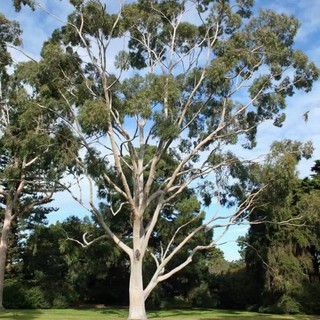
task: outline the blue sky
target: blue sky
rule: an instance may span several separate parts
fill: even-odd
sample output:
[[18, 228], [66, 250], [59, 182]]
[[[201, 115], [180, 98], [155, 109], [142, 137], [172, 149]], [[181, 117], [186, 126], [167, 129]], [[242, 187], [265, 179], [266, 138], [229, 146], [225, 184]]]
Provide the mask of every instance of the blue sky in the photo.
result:
[[[303, 160], [298, 168], [301, 178], [310, 174], [310, 169], [315, 159], [320, 159], [320, 80], [314, 86], [313, 91], [307, 94], [303, 92], [296, 93], [293, 97], [289, 98], [286, 111], [287, 119], [282, 128], [276, 128], [268, 121], [258, 128], [257, 147], [254, 151], [241, 151], [244, 157], [253, 158], [268, 151], [271, 143], [275, 140], [290, 139], [304, 141], [312, 140], [315, 150], [313, 158], [307, 161]], [[320, 68], [320, 39], [319, 35], [320, 25], [320, 11], [319, 0], [298, 1], [294, 0], [280, 0], [276, 1], [260, 0], [256, 2], [257, 8], [272, 9], [279, 13], [285, 13], [297, 17], [301, 23], [301, 27], [297, 35], [295, 47], [303, 50]], [[37, 59], [43, 43], [50, 35], [52, 31], [59, 26], [60, 22], [40, 10], [33, 12], [28, 8], [24, 8], [20, 13], [15, 13], [10, 0], [1, 0], [0, 11], [10, 18], [19, 21], [24, 31], [22, 36], [23, 42], [23, 49], [34, 58]], [[58, 212], [52, 213], [51, 220], [63, 220], [67, 215], [76, 214], [83, 216], [86, 212], [66, 194], [57, 194], [54, 205], [61, 208]], [[222, 247], [227, 259], [231, 260], [239, 258], [237, 246], [234, 241], [247, 230], [245, 226], [238, 226], [231, 229], [221, 242], [229, 242]], [[52, 14], [58, 16], [61, 20], [65, 20], [70, 8], [67, 1], [45, 0], [41, 3]], [[13, 56], [16, 61], [27, 60], [19, 51], [12, 51]], [[118, 1], [110, 0], [105, 2], [114, 9], [118, 6]], [[309, 121], [305, 122], [302, 115], [309, 110]]]

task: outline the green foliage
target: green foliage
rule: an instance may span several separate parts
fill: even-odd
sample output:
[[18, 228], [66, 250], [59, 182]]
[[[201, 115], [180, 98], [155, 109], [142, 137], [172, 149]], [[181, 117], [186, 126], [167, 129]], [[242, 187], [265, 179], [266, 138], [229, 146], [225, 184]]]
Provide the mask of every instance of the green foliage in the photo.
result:
[[35, 3], [35, 1], [33, 0], [13, 0], [13, 2], [14, 6], [17, 11], [20, 11], [22, 7], [23, 4], [23, 6], [27, 5], [31, 7], [33, 9], [34, 9]]
[[20, 255], [22, 262], [22, 269], [19, 275], [27, 288], [35, 288], [35, 294], [42, 291], [49, 308], [63, 308], [84, 303], [117, 304], [127, 304], [127, 286], [129, 271], [125, 257], [109, 242], [105, 243], [101, 242], [85, 250], [80, 246], [66, 238], [81, 239], [84, 232], [88, 232], [88, 237], [98, 237], [101, 231], [87, 219], [82, 221], [75, 217], [71, 217], [62, 223], [58, 222], [54, 225], [46, 226], [39, 226], [28, 238]]
[[197, 307], [202, 307], [209, 308], [216, 307], [217, 305], [217, 301], [215, 297], [211, 295], [208, 284], [204, 282], [201, 282], [199, 287], [193, 288], [191, 289], [188, 294], [188, 301], [190, 301], [191, 305]]
[[7, 43], [12, 43], [13, 45], [17, 45], [21, 44], [20, 36], [21, 32], [19, 25], [17, 22], [8, 20], [1, 12], [0, 15], [0, 73], [1, 76], [3, 71], [5, 67], [6, 66], [12, 64], [12, 60], [10, 55], [7, 51]]
[[89, 134], [102, 132], [106, 132], [108, 128], [109, 118], [109, 111], [106, 102], [101, 99], [97, 99], [96, 101], [88, 100], [86, 101], [80, 111], [79, 121], [83, 128], [85, 132]]
[[27, 301], [26, 302], [28, 307], [37, 309], [38, 308], [43, 308], [43, 309], [51, 307], [45, 296], [45, 294], [41, 287], [34, 286], [27, 290], [26, 289], [26, 293]]
[[268, 183], [265, 191], [262, 195], [260, 208], [255, 209], [251, 217], [251, 221], [267, 221], [263, 224], [251, 225], [246, 241], [250, 245], [245, 250], [245, 255], [247, 266], [261, 287], [262, 299], [259, 303], [261, 306], [260, 310], [264, 312], [286, 313], [317, 312], [317, 305], [313, 310], [305, 297], [320, 284], [318, 252], [320, 248], [319, 237], [317, 232], [319, 225], [319, 190], [313, 188], [313, 179], [299, 180], [294, 167], [303, 155], [308, 157], [310, 149], [308, 144], [304, 145], [287, 141], [283, 143], [274, 143], [267, 163], [259, 174], [259, 179]]
[[14, 309], [15, 308], [25, 308], [27, 304], [26, 290], [21, 286], [21, 281], [10, 280], [6, 282], [4, 288], [4, 301], [3, 303], [6, 308]]
[[120, 51], [116, 57], [115, 58], [115, 66], [117, 69], [126, 70], [130, 68], [130, 64], [129, 61], [130, 57], [128, 53], [124, 51]]
[[61, 290], [57, 292], [50, 291], [44, 284], [37, 286], [35, 282], [24, 282], [23, 285], [20, 278], [19, 281], [15, 280], [6, 280], [4, 288], [4, 304], [5, 308], [12, 309], [47, 309], [51, 308], [58, 309], [63, 309], [68, 307], [74, 303], [74, 300], [70, 299], [70, 293], [65, 290], [61, 292]]
[[[84, 45], [72, 25], [81, 26], [81, 16], [85, 17], [82, 27], [85, 37], [85, 43], [89, 45], [94, 38], [104, 40], [120, 37], [127, 29], [131, 33], [128, 46], [129, 51], [120, 51], [116, 59], [116, 66], [121, 69], [144, 69], [148, 64], [148, 52], [144, 42], [148, 33], [149, 53], [153, 52], [163, 59], [170, 55], [169, 50], [173, 50], [178, 54], [189, 54], [195, 46], [206, 47], [205, 34], [207, 24], [218, 23], [220, 27], [217, 40], [212, 47], [214, 58], [205, 71], [206, 75], [205, 80], [195, 87], [203, 68], [190, 68], [189, 72], [177, 74], [170, 69], [168, 75], [159, 75], [155, 72], [149, 73], [145, 76], [139, 75], [124, 80], [120, 90], [115, 94], [122, 103], [118, 105], [118, 112], [131, 116], [140, 115], [146, 119], [152, 119], [156, 124], [153, 133], [155, 137], [161, 136], [165, 139], [174, 139], [179, 136], [180, 128], [175, 124], [176, 115], [181, 113], [178, 100], [184, 101], [192, 91], [196, 90], [191, 102], [194, 107], [185, 112], [186, 121], [193, 119], [188, 131], [190, 136], [200, 136], [206, 131], [211, 131], [217, 128], [225, 95], [232, 90], [232, 83], [227, 79], [238, 74], [245, 80], [249, 80], [254, 72], [258, 71], [263, 66], [267, 66], [270, 72], [255, 78], [248, 91], [256, 109], [239, 113], [235, 122], [230, 121], [225, 133], [236, 130], [235, 123], [243, 129], [247, 129], [247, 137], [253, 147], [256, 131], [255, 124], [267, 119], [274, 119], [275, 125], [280, 126], [285, 118], [285, 113], [277, 114], [286, 106], [285, 97], [294, 93], [294, 88], [310, 90], [312, 81], [318, 78], [318, 71], [302, 52], [293, 49], [294, 38], [300, 24], [295, 18], [269, 11], [263, 10], [249, 21], [243, 19], [251, 17], [253, 1], [238, 1], [236, 12], [228, 2], [221, 3], [208, 1], [198, 2], [198, 12], [210, 11], [204, 25], [198, 26], [185, 22], [178, 24], [176, 30], [170, 23], [186, 9], [186, 3], [178, 3], [174, 1], [139, 1], [124, 6], [121, 17], [115, 25], [116, 15], [107, 13], [107, 8], [94, 1], [86, 3], [74, 2], [75, 10], [69, 17], [69, 25], [56, 32], [56, 39], [60, 39], [64, 46]], [[293, 80], [285, 75], [285, 71], [290, 65], [296, 70]], [[81, 115], [85, 131], [91, 135], [97, 130], [87, 131], [86, 114]], [[94, 122], [99, 127], [109, 120], [102, 117], [103, 120]], [[237, 109], [237, 103], [229, 99], [231, 109]], [[174, 47], [171, 48], [172, 34], [175, 35]], [[228, 141], [235, 144], [238, 140], [234, 137]], [[89, 119], [98, 120], [91, 113]], [[96, 109], [97, 114], [101, 113], [100, 107]], [[202, 107], [201, 100], [207, 103]], [[223, 34], [231, 35], [223, 38]], [[162, 113], [167, 108], [167, 114]], [[231, 111], [227, 116], [232, 117]]]

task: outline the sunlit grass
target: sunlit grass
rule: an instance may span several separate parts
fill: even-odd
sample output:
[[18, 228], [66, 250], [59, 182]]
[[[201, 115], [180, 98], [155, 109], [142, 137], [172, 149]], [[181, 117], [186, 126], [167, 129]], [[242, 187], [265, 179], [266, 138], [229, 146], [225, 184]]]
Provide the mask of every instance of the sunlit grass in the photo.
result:
[[[127, 309], [120, 309], [107, 308], [105, 309], [68, 309], [32, 310], [6, 310], [0, 313], [0, 320], [12, 320], [16, 319], [21, 320], [123, 320], [127, 318]], [[189, 310], [179, 310], [157, 311], [148, 312], [148, 319], [167, 320], [189, 319], [196, 320], [219, 320], [223, 319], [230, 320], [236, 319], [263, 320], [269, 319], [278, 320], [299, 320], [297, 319], [303, 320], [320, 319], [319, 316], [310, 316], [270, 315], [241, 311], [225, 310], [200, 310], [193, 309]]]

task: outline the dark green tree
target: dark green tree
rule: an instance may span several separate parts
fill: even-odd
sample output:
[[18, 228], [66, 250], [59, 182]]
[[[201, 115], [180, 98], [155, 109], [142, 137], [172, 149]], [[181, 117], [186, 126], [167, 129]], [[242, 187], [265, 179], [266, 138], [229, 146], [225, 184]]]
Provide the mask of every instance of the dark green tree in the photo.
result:
[[[65, 307], [90, 303], [99, 304], [128, 304], [127, 291], [122, 292], [126, 286], [120, 282], [127, 283], [129, 274], [128, 265], [122, 258], [118, 249], [112, 246], [110, 242], [100, 242], [95, 245], [85, 249], [73, 243], [69, 239], [81, 238], [85, 232], [98, 236], [101, 231], [87, 218], [81, 220], [75, 217], [70, 217], [64, 221], [48, 226], [42, 225], [35, 229], [28, 238], [20, 255], [22, 267], [19, 275], [25, 290], [37, 289], [41, 293], [43, 305], [36, 305], [34, 301], [32, 307]], [[116, 287], [116, 290], [110, 290], [110, 287]]]
[[283, 143], [274, 143], [271, 154], [268, 159], [266, 164], [256, 171], [257, 182], [268, 185], [262, 194], [260, 207], [254, 210], [250, 217], [251, 224], [246, 241], [248, 245], [245, 250], [245, 258], [248, 269], [253, 274], [252, 279], [260, 285], [261, 298], [260, 305], [269, 311], [290, 313], [301, 312], [318, 312], [318, 305], [311, 295], [319, 285], [319, 263], [318, 259], [319, 245], [319, 220], [320, 204], [318, 199], [319, 193], [317, 182], [318, 176], [302, 180], [299, 179], [295, 168], [303, 153], [300, 144], [287, 141]]
[[[253, 15], [253, 0], [202, 0], [198, 1], [156, 0], [141, 0], [120, 6], [118, 13], [108, 12], [108, 6], [101, 1], [71, 0], [74, 10], [69, 16], [67, 24], [54, 32], [43, 48], [40, 63], [28, 63], [28, 73], [25, 78], [33, 97], [37, 97], [36, 105], [60, 116], [62, 123], [69, 125], [86, 151], [86, 156], [74, 157], [79, 167], [77, 173], [89, 182], [88, 202], [81, 194], [77, 196], [72, 188], [68, 188], [73, 197], [92, 213], [105, 234], [128, 255], [130, 262], [129, 299], [129, 319], [146, 319], [145, 301], [156, 286], [181, 270], [191, 262], [196, 252], [214, 247], [216, 242], [210, 239], [205, 243], [195, 244], [185, 252], [184, 259], [177, 265], [173, 261], [193, 239], [218, 225], [227, 227], [238, 222], [241, 214], [249, 207], [256, 196], [251, 195], [225, 223], [214, 223], [219, 216], [213, 215], [203, 223], [201, 210], [194, 210], [196, 191], [203, 197], [205, 206], [214, 198], [220, 202], [220, 191], [227, 183], [228, 171], [240, 161], [228, 151], [228, 146], [242, 140], [247, 148], [254, 148], [258, 124], [273, 118], [275, 125], [280, 126], [285, 118], [286, 97], [293, 95], [296, 89], [311, 90], [312, 84], [318, 77], [318, 70], [303, 52], [294, 49], [294, 39], [300, 23], [295, 18], [265, 10]], [[151, 250], [152, 238], [159, 235], [162, 217], [169, 213], [181, 212], [184, 207], [188, 207], [189, 221], [182, 217], [180, 226], [175, 225], [172, 238], [155, 252]], [[102, 179], [107, 193], [105, 204], [116, 220], [121, 221], [130, 230], [121, 236], [113, 230], [108, 219], [94, 202], [95, 187], [99, 187]], [[149, 283], [143, 283], [143, 262], [148, 252], [152, 252], [156, 267]], [[163, 170], [164, 158], [171, 154], [174, 160], [171, 170]], [[190, 197], [181, 201], [181, 195], [199, 182], [198, 186]], [[114, 55], [113, 44], [118, 44], [121, 38], [125, 46]], [[187, 11], [198, 20], [193, 24], [186, 21]], [[92, 168], [99, 168], [100, 178], [92, 174]], [[194, 226], [192, 231], [184, 233], [185, 226]], [[85, 239], [85, 245], [93, 242]], [[146, 156], [151, 149], [151, 156]]]
[[1, 223], [0, 258], [0, 308], [2, 308], [4, 276], [6, 267], [6, 260], [10, 233], [13, 229], [13, 224], [20, 225], [28, 223], [27, 219], [36, 221], [43, 219], [45, 214], [53, 209], [42, 207], [51, 201], [54, 192], [57, 188], [57, 181], [62, 178], [67, 166], [71, 164], [69, 153], [76, 153], [77, 144], [72, 136], [70, 128], [61, 123], [57, 122], [58, 116], [41, 107], [41, 98], [30, 95], [25, 87], [26, 75], [31, 78], [35, 77], [28, 65], [22, 64], [15, 68], [14, 74], [8, 74], [7, 67], [13, 62], [7, 50], [7, 43], [15, 45], [19, 44], [20, 31], [17, 23], [8, 20], [0, 14], [0, 53], [1, 57], [0, 61], [0, 205]]

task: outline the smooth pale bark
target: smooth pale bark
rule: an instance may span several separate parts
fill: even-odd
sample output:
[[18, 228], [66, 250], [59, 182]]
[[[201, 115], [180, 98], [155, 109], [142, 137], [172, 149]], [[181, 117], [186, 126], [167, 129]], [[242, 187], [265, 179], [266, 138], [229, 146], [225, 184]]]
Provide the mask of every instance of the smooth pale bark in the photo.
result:
[[142, 215], [136, 215], [133, 222], [133, 249], [132, 253], [130, 257], [131, 268], [130, 272], [129, 295], [129, 313], [128, 320], [146, 320], [147, 318], [146, 314], [143, 281], [142, 265], [144, 255], [144, 251], [141, 250], [142, 241], [143, 237], [143, 230]]
[[147, 318], [146, 314], [144, 294], [143, 285], [142, 262], [142, 260], [137, 251], [131, 261], [130, 283], [129, 284], [129, 313], [128, 320], [146, 320]]
[[4, 280], [6, 265], [7, 254], [9, 237], [10, 232], [11, 220], [11, 215], [10, 211], [6, 208], [5, 215], [1, 236], [0, 245], [0, 310], [4, 309], [3, 304], [3, 296]]

